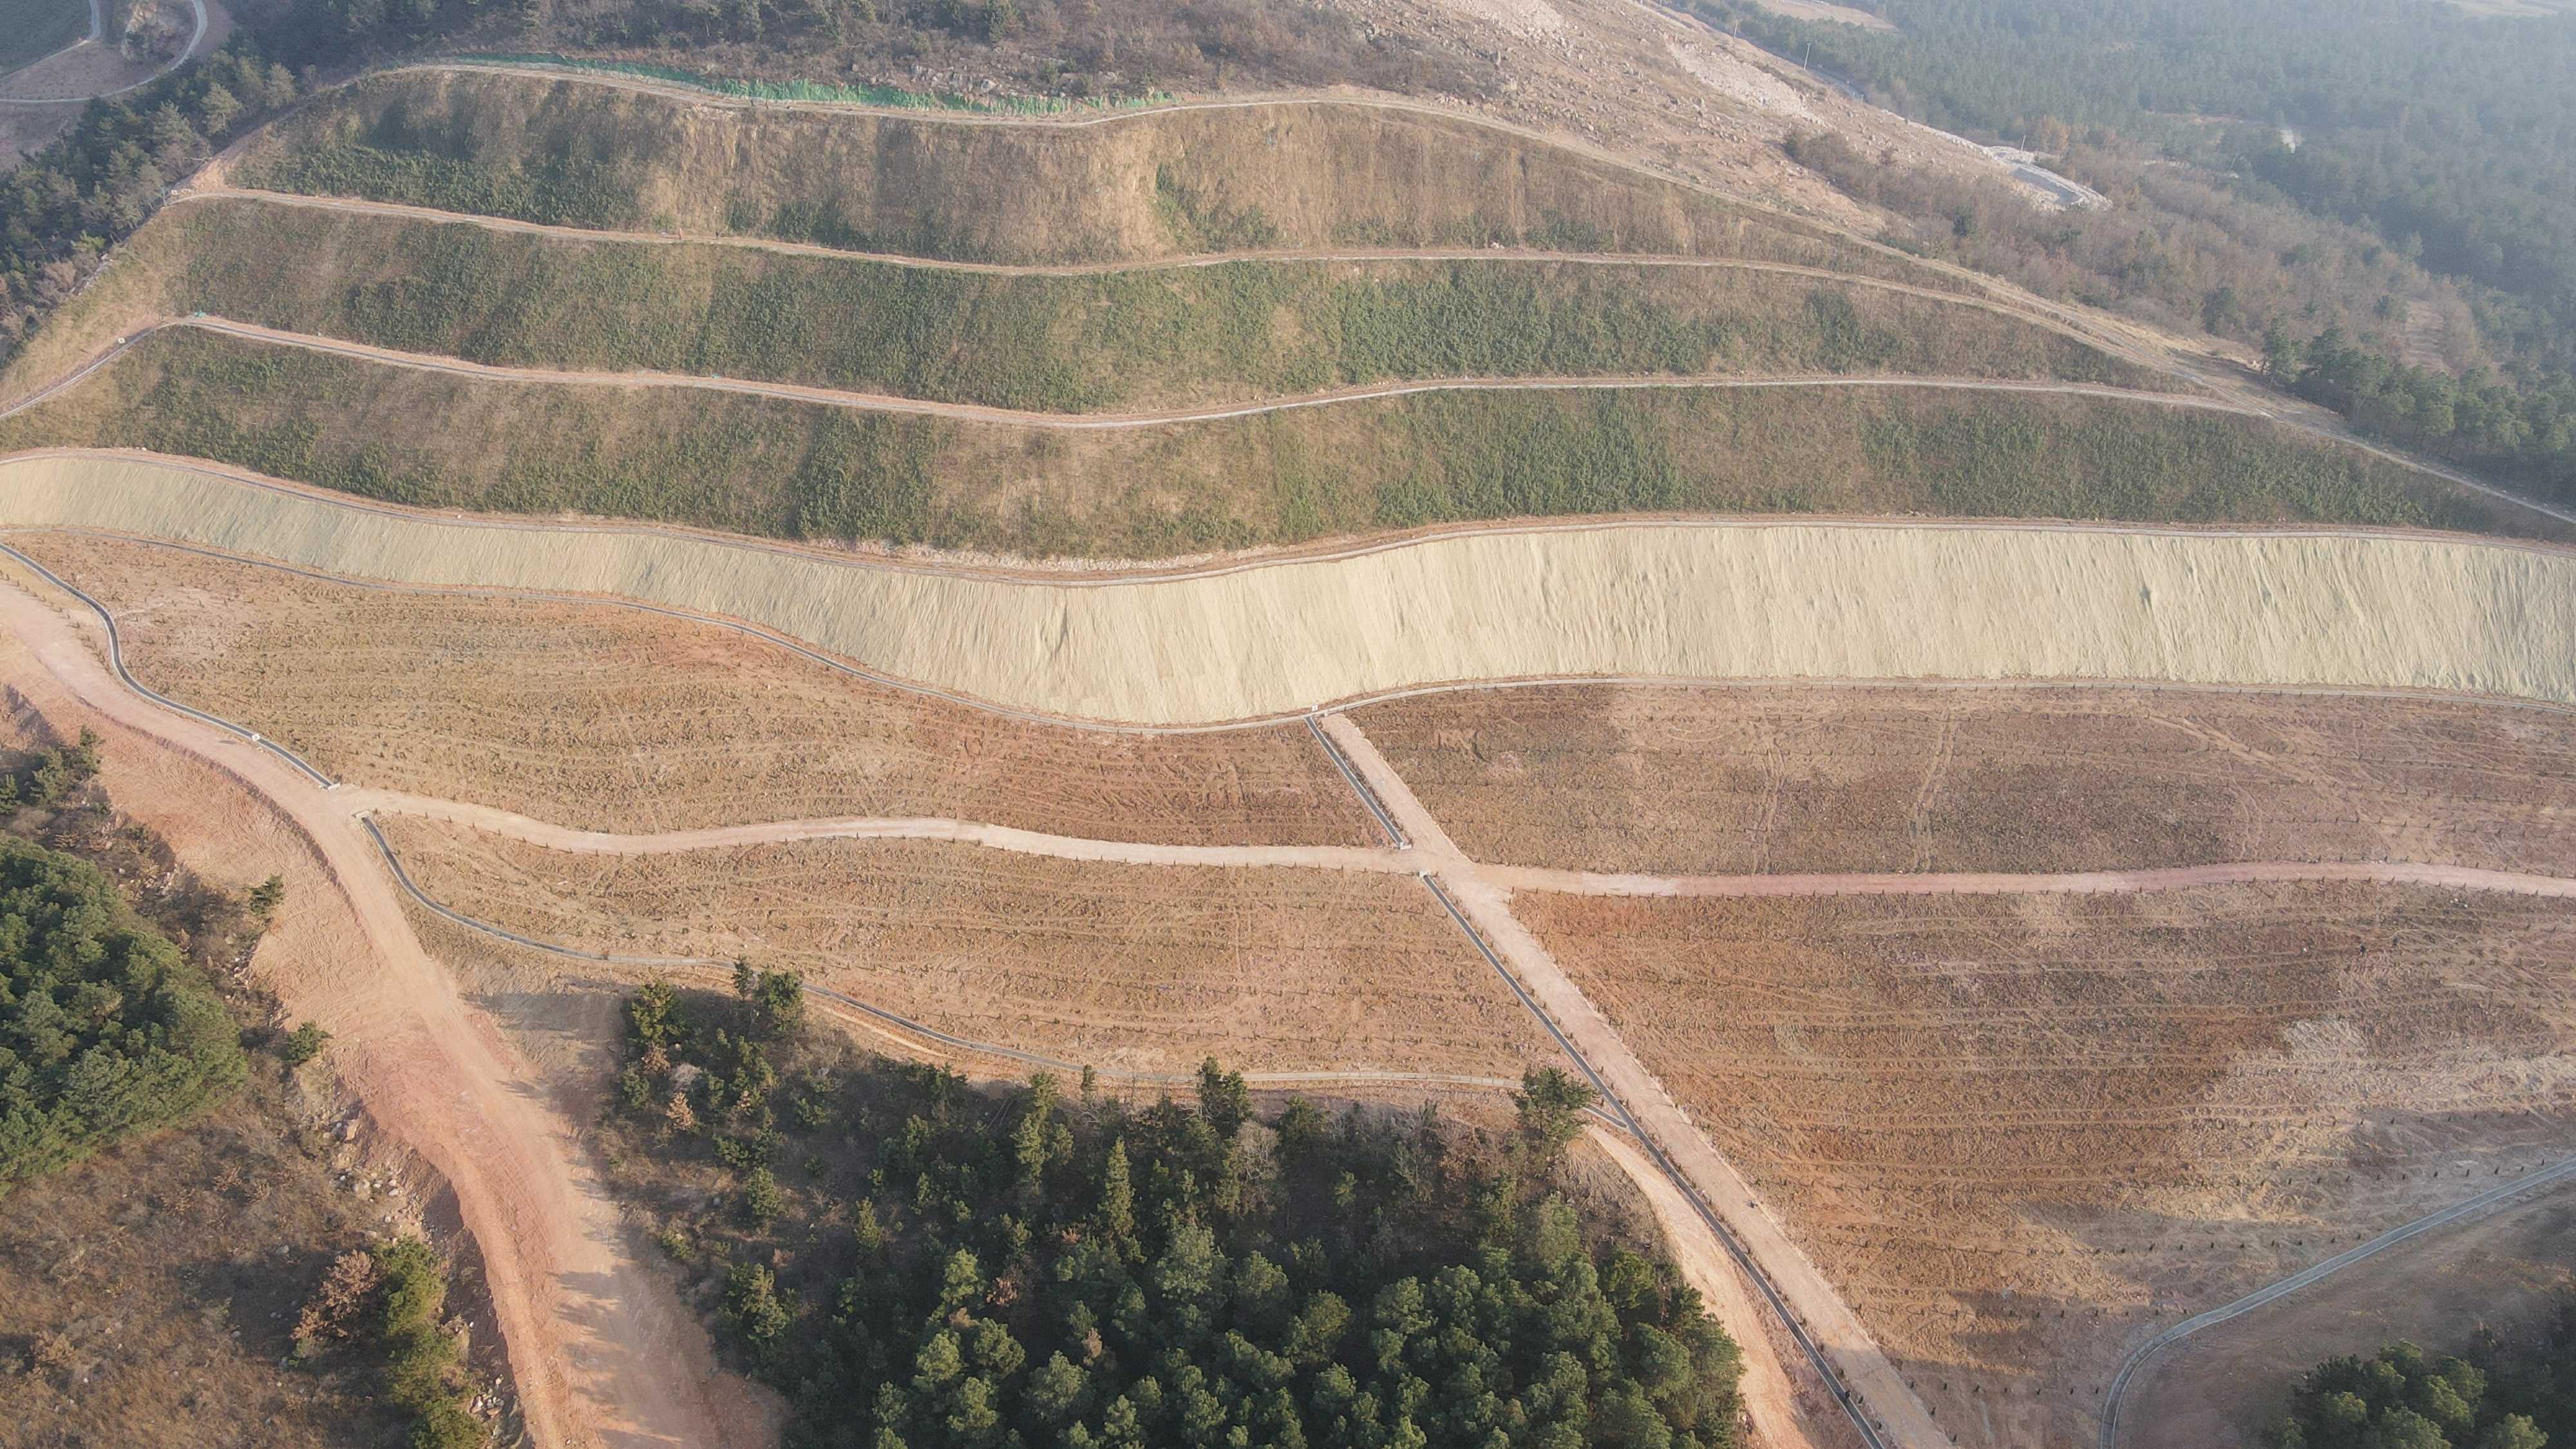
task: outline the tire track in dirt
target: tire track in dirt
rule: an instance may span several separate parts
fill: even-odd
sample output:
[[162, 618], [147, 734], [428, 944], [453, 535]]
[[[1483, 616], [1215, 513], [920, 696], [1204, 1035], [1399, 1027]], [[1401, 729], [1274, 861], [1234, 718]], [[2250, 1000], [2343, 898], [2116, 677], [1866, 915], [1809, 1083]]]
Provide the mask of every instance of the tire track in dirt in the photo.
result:
[[188, 329], [394, 367], [512, 384], [701, 391], [742, 395], [845, 409], [1036, 429], [1109, 432], [1205, 423], [1347, 404], [1455, 392], [1878, 390], [1993, 392], [2080, 397], [2254, 417], [2265, 416], [2252, 408], [2219, 398], [2085, 384], [1964, 377], [1805, 374], [1730, 376], [1630, 375], [1436, 379], [1370, 383], [1244, 404], [1161, 411], [1086, 414], [1031, 411], [792, 384], [651, 371], [613, 372], [494, 365], [289, 331], [212, 316], [161, 319], [135, 329], [64, 377], [0, 411], [2, 419], [52, 398], [159, 332]]
[[649, 1267], [627, 1253], [617, 1207], [580, 1153], [575, 1125], [560, 1113], [546, 1085], [512, 1053], [492, 1022], [468, 1008], [451, 977], [421, 947], [359, 828], [310, 778], [199, 717], [166, 712], [110, 675], [72, 624], [33, 594], [0, 589], [0, 622], [60, 689], [116, 728], [225, 774], [275, 809], [315, 850], [351, 914], [372, 962], [293, 989], [290, 1006], [335, 1031], [342, 1074], [375, 1119], [424, 1158], [448, 1183], [480, 1250], [531, 1439], [546, 1445], [717, 1445], [766, 1439], [769, 1412], [717, 1375], [706, 1333]]

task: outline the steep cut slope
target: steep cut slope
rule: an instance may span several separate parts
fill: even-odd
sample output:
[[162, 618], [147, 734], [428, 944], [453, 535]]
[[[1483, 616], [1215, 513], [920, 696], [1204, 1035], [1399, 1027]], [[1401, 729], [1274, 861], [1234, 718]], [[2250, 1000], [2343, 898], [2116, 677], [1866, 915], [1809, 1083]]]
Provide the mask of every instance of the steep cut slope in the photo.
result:
[[1491, 529], [1226, 569], [1089, 580], [932, 571], [633, 527], [580, 528], [433, 517], [156, 463], [86, 456], [37, 456], [0, 463], [0, 523], [98, 528], [191, 541], [340, 573], [403, 581], [560, 590], [648, 600], [773, 627], [914, 683], [1031, 711], [1153, 725], [1185, 725], [1306, 712], [1321, 703], [1453, 680], [1587, 674], [1716, 678], [2034, 678], [2417, 688], [2576, 703], [2576, 551], [2417, 534], [2106, 529], [2071, 526], [1737, 523]]

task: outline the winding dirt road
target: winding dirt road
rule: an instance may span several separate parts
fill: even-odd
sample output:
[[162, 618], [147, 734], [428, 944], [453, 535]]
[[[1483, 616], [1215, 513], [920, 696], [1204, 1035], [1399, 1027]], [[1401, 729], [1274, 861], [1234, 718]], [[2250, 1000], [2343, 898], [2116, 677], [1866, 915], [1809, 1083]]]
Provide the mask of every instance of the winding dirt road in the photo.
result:
[[171, 751], [221, 771], [281, 815], [315, 850], [369, 957], [318, 982], [283, 983], [292, 1014], [321, 1022], [338, 1039], [333, 1064], [379, 1125], [422, 1156], [449, 1184], [482, 1256], [531, 1439], [542, 1445], [664, 1446], [765, 1443], [771, 1414], [715, 1368], [706, 1332], [656, 1274], [626, 1251], [617, 1208], [578, 1143], [576, 1128], [484, 1016], [467, 1008], [453, 980], [420, 946], [362, 828], [329, 794], [280, 760], [210, 725], [151, 705], [113, 678], [72, 623], [29, 593], [0, 588], [0, 623], [51, 683], [87, 712], [143, 746]]
[[1443, 379], [1368, 383], [1251, 403], [1187, 409], [1117, 413], [1066, 413], [1023, 410], [795, 384], [651, 371], [616, 372], [493, 365], [278, 329], [212, 316], [160, 319], [126, 332], [118, 343], [84, 361], [76, 370], [0, 411], [5, 418], [58, 394], [159, 332], [188, 329], [412, 370], [517, 384], [700, 391], [742, 395], [861, 411], [917, 415], [956, 421], [1049, 430], [1109, 432], [1209, 422], [1418, 395], [1461, 392], [1845, 389], [1989, 392], [2073, 396], [2247, 416], [2269, 416], [2253, 408], [2213, 397], [2085, 384], [1965, 377], [1810, 374], [1699, 376], [1656, 374]]
[[1456, 262], [1742, 272], [1808, 278], [1978, 310], [2032, 324], [2136, 364], [2170, 374], [2170, 368], [2150, 355], [2068, 325], [2060, 316], [2003, 299], [1793, 263], [1673, 254], [1552, 252], [1525, 248], [1256, 249], [1129, 261], [1054, 264], [975, 262], [850, 249], [750, 235], [649, 232], [545, 223], [354, 198], [310, 195], [231, 185], [224, 175], [229, 156], [215, 160], [168, 200], [170, 205], [231, 198], [274, 205], [449, 225], [469, 225], [500, 233], [596, 243], [725, 247], [862, 264], [994, 276], [1073, 277], [1210, 268], [1244, 263], [1281, 264]]
[[[658, 833], [611, 833], [578, 829], [488, 806], [394, 791], [343, 786], [331, 798], [351, 815], [388, 814], [446, 821], [544, 848], [579, 854], [652, 855], [822, 840], [937, 840], [1081, 862], [1186, 867], [1323, 869], [1388, 874], [1419, 874], [1438, 854], [1397, 847], [1165, 844], [1061, 835], [944, 817], [852, 817], [761, 822]], [[2257, 861], [2120, 871], [2049, 873], [1826, 873], [1705, 876], [1603, 873], [1473, 862], [1452, 846], [1447, 851], [1500, 891], [1648, 897], [1781, 897], [1855, 895], [2127, 894], [2255, 883], [2364, 882], [2576, 899], [2576, 879], [2465, 867], [2374, 861]], [[1323, 727], [1343, 742], [1358, 727], [1336, 715]], [[1337, 765], [1360, 756], [1336, 754]]]

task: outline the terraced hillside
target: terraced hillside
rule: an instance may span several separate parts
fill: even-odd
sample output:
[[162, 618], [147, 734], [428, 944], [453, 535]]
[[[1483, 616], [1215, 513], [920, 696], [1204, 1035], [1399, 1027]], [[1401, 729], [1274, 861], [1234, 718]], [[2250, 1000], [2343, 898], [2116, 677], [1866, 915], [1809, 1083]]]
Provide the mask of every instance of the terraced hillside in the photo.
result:
[[0, 392], [42, 399], [0, 421], [0, 448], [140, 446], [400, 503], [641, 518], [792, 538], [934, 546], [1032, 557], [1155, 558], [1445, 522], [1646, 511], [1875, 513], [2356, 523], [2553, 533], [2562, 523], [2276, 422], [2102, 327], [1806, 221], [1702, 193], [1529, 137], [1393, 104], [1294, 102], [1122, 113], [1051, 125], [707, 103], [605, 79], [428, 68], [376, 76], [317, 100], [255, 135], [135, 238], [0, 374]]
[[715, 1380], [542, 1102], [583, 1099], [617, 993], [657, 969], [713, 981], [740, 955], [801, 970], [828, 1014], [882, 1046], [994, 1076], [1098, 1066], [1155, 1084], [1210, 1054], [1353, 1098], [1498, 1100], [1523, 1066], [1578, 1065], [1753, 1363], [1752, 1428], [1770, 1449], [2084, 1443], [2105, 1428], [2118, 1365], [2175, 1321], [2576, 1146], [2567, 1043], [2576, 568], [2567, 520], [2366, 450], [2128, 332], [1795, 218], [1431, 110], [1350, 100], [1176, 106], [1049, 122], [720, 103], [615, 80], [427, 67], [364, 78], [257, 135], [136, 236], [0, 377], [7, 681], [201, 763], [265, 803], [353, 968], [285, 983], [345, 1035], [358, 1079], [449, 1173], [487, 1259], [538, 1439], [704, 1438]]

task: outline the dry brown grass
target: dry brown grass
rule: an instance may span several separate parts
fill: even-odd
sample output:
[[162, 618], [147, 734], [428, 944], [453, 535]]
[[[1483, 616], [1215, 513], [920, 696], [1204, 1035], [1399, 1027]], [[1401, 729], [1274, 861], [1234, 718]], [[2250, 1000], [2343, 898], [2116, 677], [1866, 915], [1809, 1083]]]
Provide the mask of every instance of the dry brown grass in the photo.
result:
[[1444, 245], [1530, 241], [1562, 249], [1719, 255], [1803, 262], [1970, 291], [1974, 285], [1803, 221], [1726, 201], [1551, 143], [1457, 117], [1328, 101], [1155, 112], [1081, 126], [962, 124], [953, 119], [735, 107], [547, 76], [413, 71], [374, 77], [318, 100], [263, 134], [232, 172], [245, 185], [452, 205], [479, 197], [537, 220], [826, 240], [871, 249], [1004, 262], [1124, 260], [1261, 246]]
[[247, 1089], [187, 1126], [113, 1148], [84, 1164], [18, 1188], [0, 1206], [0, 1445], [356, 1446], [402, 1444], [405, 1416], [376, 1402], [376, 1369], [356, 1358], [283, 1369], [298, 1311], [336, 1252], [359, 1246], [375, 1227], [376, 1211], [337, 1182], [326, 1138], [301, 1123], [314, 1106], [277, 1080], [274, 1060], [261, 1058]]
[[459, 911], [544, 941], [630, 956], [750, 957], [960, 1036], [1116, 1070], [1187, 1071], [1208, 1055], [1250, 1070], [1388, 1070], [1514, 1077], [1549, 1051], [1537, 1027], [1417, 879], [1315, 870], [1090, 865], [939, 843], [833, 841], [628, 858], [562, 854], [433, 821], [386, 820], [388, 835], [421, 889]]
[[358, 784], [481, 803], [582, 828], [633, 832], [840, 815], [947, 816], [1059, 833], [1190, 844], [1373, 844], [1376, 838], [1349, 788], [1302, 726], [1196, 736], [1116, 734], [1023, 723], [870, 683], [733, 631], [607, 605], [363, 589], [150, 544], [95, 536], [20, 534], [11, 542], [110, 606], [126, 635], [129, 668], [153, 688], [285, 742], [332, 776]]
[[1470, 855], [1499, 863], [1684, 874], [1930, 871], [2079, 871], [2259, 860], [2399, 860], [2541, 874], [2576, 875], [2576, 716], [2522, 708], [2382, 698], [2085, 689], [1705, 688], [1600, 685], [1435, 695], [1365, 707], [1355, 716]]
[[2413, 889], [2339, 886], [2240, 888], [2133, 897], [1650, 902], [1521, 894], [1515, 908], [1820, 1263], [1939, 1415], [1972, 1442], [2038, 1447], [2089, 1439], [2105, 1378], [2123, 1349], [2165, 1324], [2493, 1183], [2496, 1174], [2564, 1153], [2576, 1075], [2566, 1032], [2576, 1008], [2576, 923], [2556, 904]]

